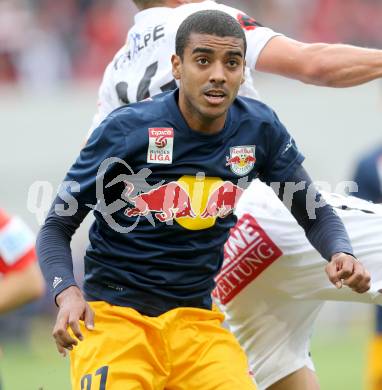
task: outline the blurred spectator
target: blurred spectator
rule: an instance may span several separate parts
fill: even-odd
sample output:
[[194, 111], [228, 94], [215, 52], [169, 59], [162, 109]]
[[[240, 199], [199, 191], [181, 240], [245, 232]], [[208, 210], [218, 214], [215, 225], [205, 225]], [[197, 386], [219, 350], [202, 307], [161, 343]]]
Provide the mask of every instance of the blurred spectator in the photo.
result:
[[311, 2], [315, 4], [315, 10], [310, 25], [307, 29], [307, 34], [311, 40], [318, 40], [332, 42], [341, 42], [350, 43], [362, 46], [381, 46], [382, 39], [378, 31], [380, 31], [382, 16], [382, 2], [379, 0], [317, 0]]
[[[123, 45], [127, 30], [131, 26], [136, 9], [131, 0], [0, 0], [0, 83], [9, 82], [19, 82], [39, 90], [69, 79], [83, 79], [94, 78], [98, 81], [106, 64], [119, 47]], [[339, 42], [382, 48], [382, 37], [380, 33], [380, 20], [382, 20], [382, 0], [221, 0], [221, 2], [242, 9], [262, 23], [278, 31], [302, 41], [316, 41]]]
[[9, 82], [16, 81], [17, 75], [16, 56], [24, 49], [26, 36], [25, 32], [30, 30], [31, 19], [31, 15], [26, 8], [22, 6], [22, 3], [7, 1], [0, 1], [0, 82]]
[[81, 34], [81, 38], [83, 41], [84, 47], [77, 59], [76, 63], [79, 76], [99, 78], [108, 62], [113, 57], [115, 53], [123, 44], [127, 30], [127, 23], [124, 23], [125, 17], [121, 18], [121, 15], [115, 2], [104, 0], [100, 0], [94, 2], [92, 7], [89, 8], [83, 19], [83, 28]]

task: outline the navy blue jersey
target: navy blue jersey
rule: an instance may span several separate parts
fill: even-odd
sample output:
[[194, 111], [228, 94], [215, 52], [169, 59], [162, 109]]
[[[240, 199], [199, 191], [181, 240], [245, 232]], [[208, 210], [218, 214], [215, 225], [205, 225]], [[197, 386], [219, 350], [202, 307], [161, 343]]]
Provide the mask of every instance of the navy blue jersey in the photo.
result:
[[299, 153], [293, 140], [272, 110], [259, 101], [238, 97], [229, 110], [224, 128], [218, 134], [208, 135], [189, 129], [177, 105], [178, 91], [158, 95], [150, 100], [119, 108], [110, 114], [93, 133], [64, 181], [76, 181], [80, 186], [66, 186], [81, 208], [91, 205], [95, 208], [95, 220], [90, 230], [90, 245], [86, 251], [84, 290], [88, 300], [103, 300], [117, 305], [130, 306], [145, 314], [155, 315], [180, 306], [211, 308], [211, 292], [214, 287], [214, 277], [220, 269], [223, 258], [223, 246], [236, 219], [232, 212], [243, 190], [254, 177], [267, 182], [285, 181], [303, 161], [303, 156]]

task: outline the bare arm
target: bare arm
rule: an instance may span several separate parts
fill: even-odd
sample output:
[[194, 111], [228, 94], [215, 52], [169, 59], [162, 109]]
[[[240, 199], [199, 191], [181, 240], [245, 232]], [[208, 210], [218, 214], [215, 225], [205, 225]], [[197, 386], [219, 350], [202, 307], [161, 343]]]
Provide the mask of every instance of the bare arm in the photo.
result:
[[311, 44], [299, 42], [284, 36], [277, 36], [269, 41], [260, 54], [256, 66], [256, 70], [271, 73], [298, 80], [308, 84], [332, 87], [349, 87], [358, 85], [382, 77], [382, 50], [368, 49], [349, 45], [339, 44], [315, 43]]
[[45, 285], [39, 268], [36, 262], [28, 265], [25, 269], [18, 271], [10, 272], [0, 280], [0, 314], [7, 312], [33, 300], [37, 299], [42, 296], [45, 290]]

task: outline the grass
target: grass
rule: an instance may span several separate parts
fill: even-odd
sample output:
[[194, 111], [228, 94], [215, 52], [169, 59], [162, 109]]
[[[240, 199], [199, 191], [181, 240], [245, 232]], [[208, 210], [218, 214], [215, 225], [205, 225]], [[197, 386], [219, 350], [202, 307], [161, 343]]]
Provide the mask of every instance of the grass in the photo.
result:
[[344, 329], [331, 329], [321, 330], [313, 339], [311, 352], [315, 363], [316, 369], [320, 382], [321, 390], [360, 390], [365, 389], [365, 374], [368, 342], [371, 335], [368, 324], [363, 324], [349, 327]]
[[4, 388], [3, 390], [70, 390], [69, 363], [68, 358], [64, 358], [57, 352], [55, 344], [51, 335], [51, 329], [53, 321], [44, 321], [38, 320], [33, 323], [31, 338], [31, 344], [25, 347], [20, 345], [3, 345], [3, 357], [0, 364]]
[[[28, 348], [12, 345], [5, 345], [3, 349], [3, 357], [0, 364], [3, 378], [4, 390], [70, 390], [69, 371], [69, 363], [68, 358], [62, 358], [57, 352], [53, 341], [50, 335], [51, 331], [52, 321], [45, 321], [39, 320], [33, 324], [31, 344]], [[320, 378], [321, 390], [363, 390], [363, 373], [365, 366], [366, 347], [369, 334], [365, 325], [350, 327], [343, 330], [334, 329], [320, 330], [313, 340], [312, 347], [312, 352], [318, 374]]]

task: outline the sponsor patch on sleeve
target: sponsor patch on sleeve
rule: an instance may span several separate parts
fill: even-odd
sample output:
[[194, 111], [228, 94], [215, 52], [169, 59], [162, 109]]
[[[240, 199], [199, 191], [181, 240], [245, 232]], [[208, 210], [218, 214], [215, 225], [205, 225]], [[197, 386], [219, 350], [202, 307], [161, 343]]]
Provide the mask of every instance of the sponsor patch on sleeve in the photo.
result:
[[221, 271], [216, 278], [216, 286], [213, 292], [213, 296], [219, 300], [223, 305], [229, 302], [268, 267], [282, 255], [282, 251], [276, 245], [258, 223], [254, 217], [249, 214], [244, 214], [238, 221], [234, 228], [231, 229], [229, 238], [225, 245], [224, 252], [224, 261]]

